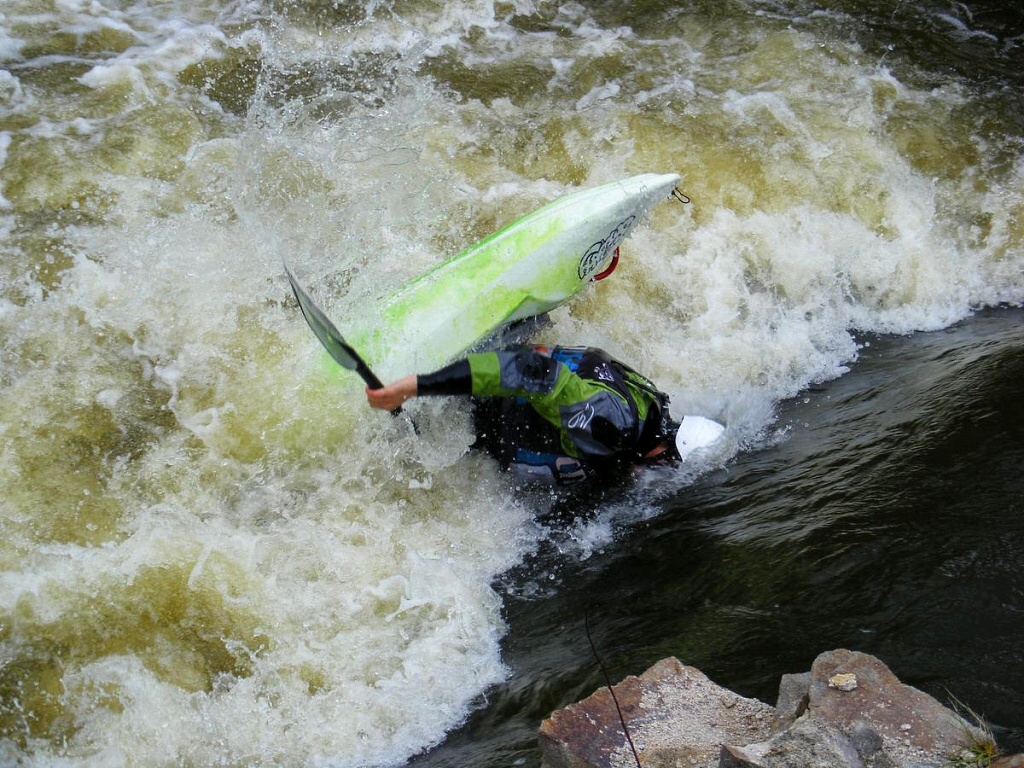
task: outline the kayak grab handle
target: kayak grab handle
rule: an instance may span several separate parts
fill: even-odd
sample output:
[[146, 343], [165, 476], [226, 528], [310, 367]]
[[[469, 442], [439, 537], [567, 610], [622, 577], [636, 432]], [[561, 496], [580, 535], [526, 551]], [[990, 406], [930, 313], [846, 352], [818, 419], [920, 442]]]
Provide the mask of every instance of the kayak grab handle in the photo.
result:
[[618, 265], [620, 253], [619, 251], [619, 247], [616, 247], [613, 253], [611, 262], [610, 262], [609, 266], [602, 271], [594, 275], [591, 279], [592, 282], [597, 282], [606, 278], [612, 274]]
[[688, 196], [681, 192], [681, 190], [677, 187], [673, 188], [671, 196], [683, 204], [690, 204], [691, 200]]

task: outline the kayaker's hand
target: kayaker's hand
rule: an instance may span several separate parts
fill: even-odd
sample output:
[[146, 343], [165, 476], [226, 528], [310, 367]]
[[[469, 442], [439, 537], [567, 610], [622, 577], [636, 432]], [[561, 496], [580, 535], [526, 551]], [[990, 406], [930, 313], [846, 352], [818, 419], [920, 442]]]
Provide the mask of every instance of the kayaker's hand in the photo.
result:
[[372, 408], [391, 411], [397, 409], [407, 400], [417, 396], [417, 379], [415, 375], [408, 375], [380, 389], [374, 389], [366, 388], [367, 401]]

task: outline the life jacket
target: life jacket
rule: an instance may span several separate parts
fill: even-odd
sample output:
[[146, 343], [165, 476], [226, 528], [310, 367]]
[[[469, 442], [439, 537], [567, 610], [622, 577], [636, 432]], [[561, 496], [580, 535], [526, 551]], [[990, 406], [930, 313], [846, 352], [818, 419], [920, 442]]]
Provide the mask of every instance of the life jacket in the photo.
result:
[[[654, 445], [656, 436], [668, 414], [668, 396], [658, 390], [650, 380], [613, 358], [601, 349], [590, 347], [557, 347], [534, 346], [534, 350], [563, 364], [571, 371], [582, 378], [599, 381], [622, 396], [632, 412], [636, 433], [629, 438], [640, 456]], [[598, 468], [591, 462], [557, 452], [532, 450], [521, 446], [515, 446], [509, 461], [509, 469], [520, 483], [533, 485], [564, 486], [575, 485], [592, 477]], [[641, 409], [637, 403], [647, 406]]]

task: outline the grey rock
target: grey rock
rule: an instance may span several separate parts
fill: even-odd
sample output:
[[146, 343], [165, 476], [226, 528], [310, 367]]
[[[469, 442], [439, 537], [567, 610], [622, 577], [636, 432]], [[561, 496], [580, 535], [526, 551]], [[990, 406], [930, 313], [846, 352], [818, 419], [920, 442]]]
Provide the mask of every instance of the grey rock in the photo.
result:
[[768, 768], [753, 751], [745, 748], [729, 745], [722, 745], [718, 764], [719, 768]]
[[[868, 655], [841, 649], [819, 655], [808, 673], [782, 676], [777, 707], [740, 696], [716, 685], [698, 670], [671, 658], [660, 661], [639, 677], [628, 677], [615, 687], [615, 699], [605, 687], [584, 700], [557, 711], [543, 723], [539, 734], [544, 768], [636, 768], [637, 760], [626, 738], [620, 718], [620, 711], [644, 768], [938, 768], [984, 735], [927, 694], [901, 683], [880, 660]], [[994, 762], [993, 768], [1024, 768], [1024, 758], [1019, 756]]]
[[777, 721], [780, 726], [793, 722], [806, 712], [809, 705], [809, 695], [812, 676], [810, 672], [783, 675], [780, 681], [779, 692], [776, 705]]
[[771, 735], [775, 709], [760, 701], [745, 698], [715, 684], [696, 668], [684, 665], [674, 657], [659, 662], [639, 677], [628, 677], [616, 686], [614, 700], [607, 688], [600, 689], [586, 699], [556, 712], [541, 724], [540, 739], [543, 763], [548, 768], [635, 768], [636, 762], [625, 736], [619, 717], [620, 710], [645, 768], [674, 768], [679, 765], [689, 768], [712, 768], [717, 765], [722, 744], [740, 744], [760, 741]]
[[850, 740], [857, 752], [861, 757], [866, 759], [871, 757], [882, 750], [884, 743], [883, 737], [867, 723], [858, 720], [852, 727], [850, 733]]

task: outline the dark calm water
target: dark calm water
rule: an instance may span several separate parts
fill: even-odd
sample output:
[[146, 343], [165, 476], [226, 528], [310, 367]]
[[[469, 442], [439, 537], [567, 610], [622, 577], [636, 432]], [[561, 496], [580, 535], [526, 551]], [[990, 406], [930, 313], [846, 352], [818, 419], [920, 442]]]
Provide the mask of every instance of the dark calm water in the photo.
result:
[[541, 719], [603, 685], [584, 630], [584, 610], [588, 612], [593, 637], [614, 679], [638, 673], [669, 654], [701, 669], [717, 683], [774, 705], [780, 675], [808, 670], [818, 652], [844, 647], [877, 655], [904, 681], [949, 704], [952, 696], [988, 719], [1005, 750], [1024, 749], [1024, 311], [998, 308], [936, 333], [872, 339], [849, 374], [781, 405], [779, 419], [787, 434], [773, 447], [746, 453], [668, 501], [656, 519], [624, 528], [610, 547], [581, 564], [564, 566], [555, 555], [520, 574], [526, 580], [560, 569], [558, 590], [543, 599], [506, 598], [510, 631], [503, 650], [515, 673], [508, 683], [488, 692], [486, 705], [445, 745], [411, 764], [438, 766], [539, 765], [535, 733]]

